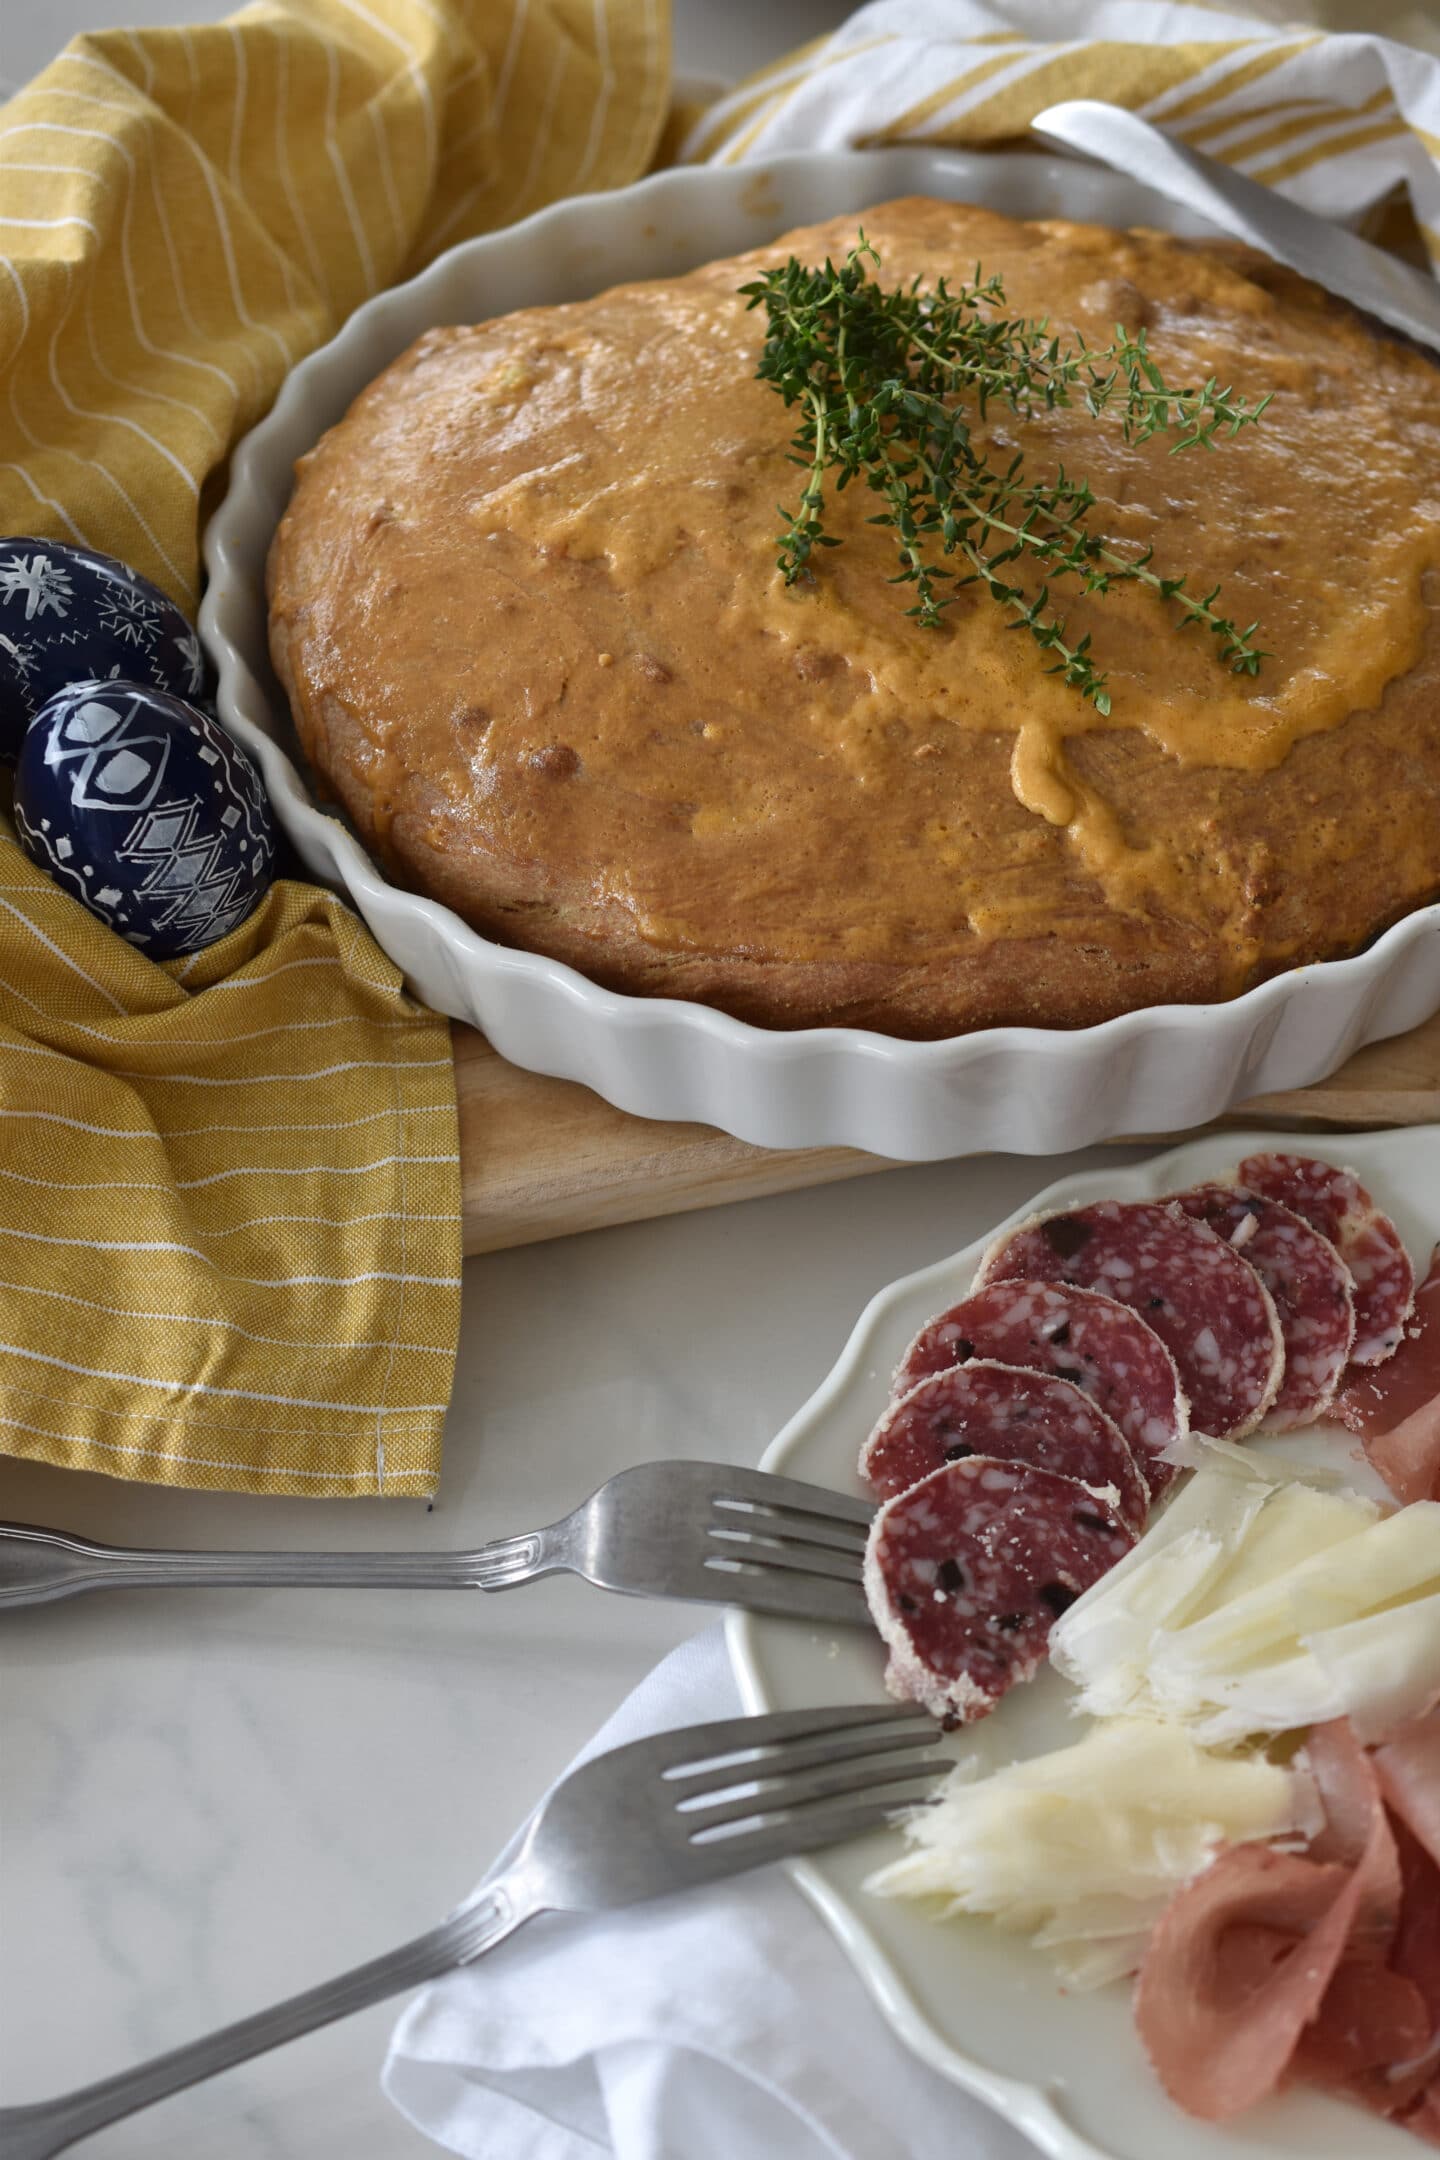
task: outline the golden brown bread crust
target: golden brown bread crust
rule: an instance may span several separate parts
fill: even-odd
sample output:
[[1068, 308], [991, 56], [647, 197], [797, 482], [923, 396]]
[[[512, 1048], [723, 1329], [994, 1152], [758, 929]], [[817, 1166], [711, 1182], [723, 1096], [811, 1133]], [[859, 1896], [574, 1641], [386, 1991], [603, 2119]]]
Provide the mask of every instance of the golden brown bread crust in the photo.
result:
[[[424, 337], [369, 388], [306, 460], [270, 554], [271, 648], [306, 753], [390, 871], [498, 938], [569, 962], [608, 987], [703, 1001], [770, 1026], [849, 1024], [922, 1038], [1013, 1022], [1073, 1028], [1152, 1003], [1226, 998], [1278, 969], [1348, 952], [1440, 889], [1440, 621], [1435, 594], [1440, 373], [1298, 280], [1247, 255], [918, 201], [867, 213], [886, 279], [1002, 269], [1013, 304], [1104, 337], [1116, 315], [1143, 322], [1173, 377], [1225, 372], [1251, 395], [1278, 390], [1263, 428], [1205, 461], [1124, 448], [1116, 428], [1073, 415], [995, 428], [1090, 474], [1106, 524], [1207, 584], [1221, 578], [1238, 619], [1259, 616], [1275, 656], [1255, 686], [1228, 680], [1195, 632], [1177, 638], [1154, 603], [1129, 591], [1069, 608], [1113, 670], [1110, 725], [1045, 676], [1032, 646], [1000, 628], [990, 601], [968, 597], [937, 634], [907, 622], [862, 490], [847, 496], [817, 585], [785, 591], [774, 572], [775, 503], [797, 492], [781, 402], [751, 379], [760, 330], [733, 291], [760, 264], [843, 251], [854, 226], [841, 220], [689, 278]], [[1022, 718], [1091, 816], [1053, 825], [1016, 797], [1011, 759]]]

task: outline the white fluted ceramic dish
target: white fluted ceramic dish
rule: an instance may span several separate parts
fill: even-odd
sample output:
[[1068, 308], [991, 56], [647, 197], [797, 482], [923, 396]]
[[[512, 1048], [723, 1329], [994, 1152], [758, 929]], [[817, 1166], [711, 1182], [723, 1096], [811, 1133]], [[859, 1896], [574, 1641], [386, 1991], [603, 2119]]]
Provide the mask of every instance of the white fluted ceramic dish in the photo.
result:
[[562, 964], [486, 940], [450, 910], [393, 885], [336, 814], [320, 809], [304, 775], [284, 699], [268, 667], [264, 586], [265, 552], [290, 494], [293, 461], [347, 410], [359, 390], [427, 328], [585, 296], [621, 280], [668, 275], [763, 242], [782, 231], [914, 191], [982, 202], [1019, 215], [1068, 215], [1122, 226], [1139, 222], [1192, 234], [1207, 228], [1128, 180], [1054, 157], [893, 150], [787, 156], [761, 167], [681, 169], [616, 192], [563, 203], [500, 233], [460, 245], [409, 283], [377, 296], [288, 378], [272, 411], [235, 452], [229, 491], [206, 531], [207, 586], [200, 631], [218, 671], [221, 719], [259, 758], [278, 816], [310, 873], [343, 889], [428, 1005], [478, 1026], [512, 1063], [585, 1083], [623, 1109], [653, 1118], [703, 1121], [768, 1147], [847, 1144], [889, 1157], [920, 1160], [985, 1149], [1052, 1154], [1124, 1132], [1186, 1130], [1254, 1093], [1303, 1085], [1323, 1076], [1363, 1043], [1410, 1028], [1440, 1006], [1440, 907], [1415, 912], [1355, 959], [1289, 972], [1224, 1005], [1152, 1007], [1078, 1032], [1006, 1027], [924, 1044], [842, 1027], [785, 1032], [751, 1026], [693, 1002], [613, 994]]
[[[861, 1886], [869, 1873], [902, 1849], [893, 1833], [789, 1865], [796, 1881], [826, 1919], [899, 2037], [935, 2069], [981, 2097], [1024, 2131], [1050, 2160], [1402, 2160], [1417, 2153], [1414, 2138], [1302, 2087], [1222, 2127], [1191, 2120], [1168, 2102], [1139, 2048], [1124, 1984], [1081, 1994], [1063, 1992], [1041, 1953], [980, 1919], [935, 1924], [914, 1904], [873, 1898]], [[959, 1254], [882, 1289], [865, 1310], [831, 1374], [764, 1453], [762, 1468], [857, 1492], [856, 1460], [862, 1441], [885, 1404], [891, 1373], [919, 1326], [967, 1292], [989, 1235]], [[1229, 1133], [1207, 1137], [1144, 1163], [1065, 1179], [1016, 1211], [1012, 1224], [1038, 1210], [1108, 1197], [1143, 1199], [1216, 1176], [1257, 1146], [1317, 1154], [1352, 1166], [1397, 1224], [1422, 1271], [1440, 1232], [1440, 1127], [1323, 1141], [1313, 1136]], [[858, 1630], [835, 1633], [732, 1611], [726, 1618], [730, 1652], [746, 1709], [754, 1711], [882, 1699], [883, 1647]], [[1064, 1686], [1048, 1672], [954, 1744], [993, 1768], [1078, 1738]], [[1313, 1459], [1349, 1471], [1355, 1444], [1347, 1433], [1317, 1429], [1313, 1436], [1290, 1432], [1260, 1445], [1289, 1460]], [[1381, 1489], [1361, 1462], [1353, 1482], [1377, 1496]]]

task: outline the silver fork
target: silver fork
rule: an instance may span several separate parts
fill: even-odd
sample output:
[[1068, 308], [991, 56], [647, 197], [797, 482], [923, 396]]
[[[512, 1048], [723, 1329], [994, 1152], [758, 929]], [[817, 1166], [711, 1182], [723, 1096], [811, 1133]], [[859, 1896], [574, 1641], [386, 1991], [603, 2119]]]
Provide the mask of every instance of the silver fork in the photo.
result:
[[555, 1572], [573, 1572], [601, 1588], [633, 1595], [722, 1603], [834, 1625], [869, 1624], [860, 1576], [863, 1551], [874, 1508], [867, 1502], [789, 1478], [704, 1462], [656, 1461], [621, 1471], [563, 1519], [540, 1529], [500, 1538], [469, 1552], [281, 1552], [151, 1551], [110, 1547], [37, 1526], [0, 1523], [0, 1608], [41, 1603], [90, 1590], [132, 1587], [311, 1587], [507, 1589]]
[[475, 1960], [540, 1912], [580, 1913], [621, 1908], [877, 1829], [953, 1766], [946, 1758], [922, 1752], [937, 1738], [933, 1722], [912, 1706], [869, 1704], [723, 1720], [651, 1736], [600, 1755], [572, 1770], [531, 1815], [509, 1865], [444, 1922], [389, 1954], [140, 2066], [49, 2101], [0, 2110], [0, 2152], [6, 2160], [44, 2160], [117, 2120], [288, 2041]]

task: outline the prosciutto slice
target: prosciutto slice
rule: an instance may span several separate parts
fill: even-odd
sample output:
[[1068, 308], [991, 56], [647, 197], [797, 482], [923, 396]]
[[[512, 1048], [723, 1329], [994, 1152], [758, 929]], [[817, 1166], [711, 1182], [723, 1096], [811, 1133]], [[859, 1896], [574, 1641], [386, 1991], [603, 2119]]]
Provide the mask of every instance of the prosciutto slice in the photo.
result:
[[1379, 2039], [1368, 2005], [1379, 2002], [1382, 2016], [1400, 2017], [1402, 2048], [1415, 2042], [1424, 2014], [1413, 1985], [1384, 1966], [1398, 1924], [1401, 1892], [1400, 1864], [1374, 1767], [1344, 1722], [1316, 1728], [1310, 1743], [1311, 1762], [1326, 1806], [1327, 1828], [1306, 1856], [1251, 1846], [1232, 1847], [1175, 1896], [1153, 1932], [1136, 1987], [1136, 2017], [1141, 2039], [1168, 2093], [1189, 2112], [1204, 2119], [1227, 2120], [1275, 2090], [1289, 2073], [1304, 2039], [1307, 2064], [1327, 2043], [1343, 2078], [1373, 2066]]
[[1435, 1849], [1440, 1846], [1440, 1721], [1434, 1714], [1401, 1727], [1371, 1757], [1395, 1841], [1400, 1880], [1400, 1905], [1384, 1967], [1355, 1960], [1340, 1967], [1315, 2027], [1303, 2038], [1294, 2067], [1310, 2081], [1340, 2090], [1345, 2096], [1435, 2142], [1440, 2139], [1440, 1889]]
[[1336, 1407], [1346, 1426], [1364, 1436], [1394, 1428], [1440, 1393], [1440, 1249], [1438, 1245], [1431, 1257], [1428, 1273], [1416, 1291], [1413, 1316], [1394, 1355], [1379, 1368], [1352, 1368], [1340, 1392]]
[[1401, 1918], [1390, 1963], [1416, 1986], [1428, 2006], [1431, 2032], [1440, 2032], [1440, 1867], [1402, 1820], [1394, 1825], [1401, 1866], [1402, 1886]]
[[1369, 1459], [1401, 1503], [1440, 1497], [1440, 1250], [1437, 1246], [1426, 1278], [1416, 1293], [1414, 1318], [1395, 1354], [1379, 1368], [1356, 1368], [1340, 1393], [1337, 1406], [1344, 1423], [1362, 1436]]
[[1374, 1751], [1374, 1761], [1384, 1799], [1435, 1863], [1440, 1866], [1440, 1711], [1432, 1711], [1428, 1716], [1405, 1723]]
[[[1381, 1790], [1393, 1818], [1402, 1874], [1402, 1908], [1391, 1964], [1415, 1986], [1427, 2006], [1430, 2034], [1440, 2036], [1440, 1712], [1400, 1726], [1373, 1754]], [[1440, 2077], [1440, 2048], [1432, 2038], [1427, 2058], [1410, 2078], [1411, 2094], [1420, 2094]], [[1440, 2089], [1419, 2108], [1420, 2120], [1406, 2125], [1421, 2129], [1428, 2118], [1432, 2131], [1440, 2131]]]
[[1407, 1977], [1376, 1960], [1352, 1957], [1339, 1964], [1327, 1988], [1315, 2020], [1301, 2035], [1290, 2068], [1308, 2082], [1329, 2088], [1382, 2114], [1394, 2113], [1411, 2095], [1390, 2082], [1391, 2067], [1398, 2062], [1426, 2057], [1432, 2024], [1423, 1994]]
[[1365, 1439], [1366, 1454], [1391, 1491], [1402, 1503], [1435, 1498], [1440, 1484], [1440, 1397], [1433, 1398], [1393, 1428]]
[[1368, 1754], [1343, 1721], [1315, 1729], [1309, 1743], [1310, 1759], [1325, 1806], [1326, 1828], [1303, 1857], [1256, 1846], [1233, 1847], [1177, 1895], [1154, 1931], [1137, 1986], [1136, 2013], [1142, 2038], [1169, 2093], [1196, 2116], [1223, 2120], [1297, 2076], [1367, 2108], [1433, 2144], [1440, 2144], [1440, 1717], [1440, 1710], [1404, 1725]]

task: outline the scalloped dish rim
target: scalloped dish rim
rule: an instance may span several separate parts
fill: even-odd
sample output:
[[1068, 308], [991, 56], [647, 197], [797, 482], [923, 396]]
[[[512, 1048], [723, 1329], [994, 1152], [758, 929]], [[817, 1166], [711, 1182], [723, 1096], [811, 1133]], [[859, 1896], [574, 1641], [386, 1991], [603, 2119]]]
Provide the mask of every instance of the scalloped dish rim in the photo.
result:
[[435, 322], [477, 318], [476, 290], [491, 273], [509, 289], [571, 297], [633, 274], [648, 250], [652, 275], [750, 243], [795, 223], [916, 187], [965, 192], [1038, 215], [1057, 208], [1122, 221], [1143, 214], [1180, 232], [1207, 228], [1119, 176], [1045, 155], [907, 150], [795, 153], [755, 167], [672, 169], [617, 192], [563, 201], [514, 226], [452, 248], [414, 278], [365, 302], [332, 340], [293, 368], [272, 408], [235, 450], [228, 490], [205, 530], [206, 587], [198, 627], [218, 673], [220, 719], [260, 762], [279, 819], [311, 872], [341, 886], [425, 1002], [481, 1028], [509, 1061], [587, 1084], [619, 1107], [652, 1118], [705, 1121], [762, 1146], [846, 1145], [909, 1161], [987, 1149], [1052, 1154], [1126, 1131], [1189, 1129], [1250, 1094], [1309, 1084], [1365, 1042], [1412, 1027], [1440, 1006], [1440, 955], [1429, 961], [1429, 941], [1440, 936], [1440, 903], [1411, 912], [1357, 955], [1284, 972], [1221, 1004], [1148, 1006], [1074, 1032], [1019, 1025], [920, 1042], [844, 1027], [768, 1030], [691, 1001], [610, 992], [563, 963], [486, 939], [446, 906], [392, 884], [338, 816], [320, 807], [287, 746], [291, 726], [269, 672], [262, 593], [265, 550], [288, 492], [290, 465], [393, 354]]

